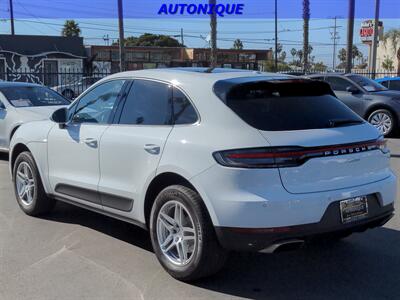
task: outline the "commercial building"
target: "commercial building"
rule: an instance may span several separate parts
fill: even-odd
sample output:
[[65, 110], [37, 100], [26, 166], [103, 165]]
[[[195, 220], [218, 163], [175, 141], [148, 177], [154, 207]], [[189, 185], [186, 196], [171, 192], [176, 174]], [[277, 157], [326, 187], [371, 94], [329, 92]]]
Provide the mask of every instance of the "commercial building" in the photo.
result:
[[57, 85], [60, 82], [69, 80], [61, 77], [64, 76], [72, 70], [81, 69], [85, 66], [86, 53], [83, 44], [83, 38], [77, 37], [46, 36], [32, 35], [0, 35], [0, 79], [11, 81], [19, 81], [41, 83], [51, 86]]
[[[210, 59], [210, 49], [200, 48], [164, 47], [125, 47], [125, 70], [135, 70], [153, 68], [180, 67], [208, 67]], [[218, 63], [219, 67], [223, 67], [258, 70], [266, 60], [272, 59], [272, 50], [252, 50], [218, 49]], [[87, 46], [87, 52], [88, 58], [92, 63], [93, 71], [113, 73], [119, 71], [119, 50], [118, 46]]]

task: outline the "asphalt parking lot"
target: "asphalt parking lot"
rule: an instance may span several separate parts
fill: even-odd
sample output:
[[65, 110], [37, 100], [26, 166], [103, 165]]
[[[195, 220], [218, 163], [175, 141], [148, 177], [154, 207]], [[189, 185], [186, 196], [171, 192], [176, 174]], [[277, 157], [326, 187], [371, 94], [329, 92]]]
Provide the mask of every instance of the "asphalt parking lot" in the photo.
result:
[[[152, 252], [148, 232], [129, 224], [64, 204], [58, 204], [54, 212], [44, 218], [34, 218], [24, 215], [16, 203], [9, 176], [7, 156], [0, 155], [0, 299], [171, 299], [339, 299], [400, 299], [400, 215], [395, 216], [385, 227], [354, 235], [350, 238], [333, 245], [314, 245], [298, 251], [271, 255], [263, 254], [232, 254], [224, 270], [214, 277], [192, 284], [182, 283], [171, 278], [161, 267]], [[400, 175], [400, 139], [391, 139], [389, 143], [392, 153], [392, 167]]]

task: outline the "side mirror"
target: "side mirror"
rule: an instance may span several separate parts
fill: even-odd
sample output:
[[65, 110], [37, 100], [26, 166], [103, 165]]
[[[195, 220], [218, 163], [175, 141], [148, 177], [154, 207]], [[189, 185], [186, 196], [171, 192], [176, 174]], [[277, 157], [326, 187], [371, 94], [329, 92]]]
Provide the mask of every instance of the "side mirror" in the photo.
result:
[[346, 88], [346, 91], [352, 94], [357, 94], [361, 91], [359, 89], [353, 86], [350, 86]]
[[57, 110], [52, 114], [51, 119], [53, 121], [56, 123], [58, 123], [60, 128], [61, 129], [65, 128], [65, 124], [68, 122], [67, 117], [68, 109], [64, 107]]

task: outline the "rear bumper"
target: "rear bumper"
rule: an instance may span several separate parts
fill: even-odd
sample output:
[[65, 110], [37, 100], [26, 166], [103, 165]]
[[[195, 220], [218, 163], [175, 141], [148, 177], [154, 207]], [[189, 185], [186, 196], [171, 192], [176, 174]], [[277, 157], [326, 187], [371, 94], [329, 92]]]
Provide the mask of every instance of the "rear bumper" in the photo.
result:
[[375, 195], [370, 195], [368, 199], [369, 214], [365, 219], [352, 223], [346, 224], [342, 224], [340, 214], [339, 201], [331, 203], [326, 210], [320, 222], [316, 223], [285, 227], [263, 228], [243, 228], [221, 227], [215, 227], [220, 244], [226, 249], [240, 251], [263, 251], [274, 245], [292, 241], [302, 242], [306, 242], [316, 238], [337, 234], [346, 234], [356, 232], [361, 232], [367, 229], [382, 226], [392, 218], [394, 210], [394, 203], [384, 206], [381, 205], [378, 199]]

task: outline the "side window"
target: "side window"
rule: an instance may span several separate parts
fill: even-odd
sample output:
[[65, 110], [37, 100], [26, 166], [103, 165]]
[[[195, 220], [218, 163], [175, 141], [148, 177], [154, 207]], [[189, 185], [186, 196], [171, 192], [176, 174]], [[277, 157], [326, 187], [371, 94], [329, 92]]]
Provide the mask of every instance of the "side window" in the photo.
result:
[[194, 108], [191, 103], [183, 93], [183, 92], [176, 88], [174, 88], [173, 91], [173, 109], [174, 123], [179, 125], [180, 124], [192, 124], [196, 123], [198, 119], [197, 114]]
[[381, 81], [383, 82], [379, 82], [379, 83], [387, 88], [389, 88], [389, 82], [391, 81]]
[[324, 79], [324, 77], [312, 77], [312, 81], [313, 80], [323, 81]]
[[392, 80], [394, 81], [390, 81], [390, 89], [392, 90], [396, 90], [400, 91], [400, 80]]
[[75, 112], [77, 105], [77, 103], [73, 104], [75, 105], [69, 107], [68, 110], [67, 115], [67, 119], [68, 121], [72, 120], [73, 115]]
[[353, 84], [352, 84], [348, 81], [342, 78], [338, 77], [331, 77], [327, 76], [325, 79], [325, 81], [329, 83], [334, 91], [346, 91], [348, 87], [353, 87]]
[[75, 123], [88, 123], [105, 124], [109, 123], [109, 120], [119, 94], [124, 84], [125, 80], [115, 80], [113, 81], [107, 82], [96, 87], [85, 95], [80, 99], [75, 111], [72, 121]]
[[0, 109], [5, 109], [5, 106], [1, 100], [0, 101]]
[[166, 84], [147, 80], [134, 80], [134, 81], [127, 97], [120, 119], [120, 124], [137, 125], [168, 125], [172, 124], [172, 111], [171, 96], [172, 90], [170, 86]]

